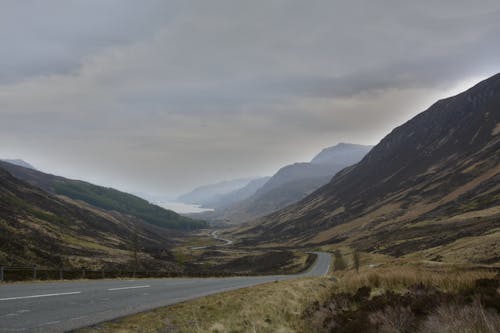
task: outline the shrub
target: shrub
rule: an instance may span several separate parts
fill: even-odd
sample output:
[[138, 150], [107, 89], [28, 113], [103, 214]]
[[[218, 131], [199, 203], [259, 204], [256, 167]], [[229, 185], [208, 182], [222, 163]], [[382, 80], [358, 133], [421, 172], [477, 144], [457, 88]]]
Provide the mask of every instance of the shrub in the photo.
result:
[[399, 332], [397, 333], [415, 332], [416, 320], [415, 316], [409, 306], [387, 306], [384, 310], [373, 313], [369, 315], [370, 322], [378, 327], [379, 332], [384, 333], [392, 333]]
[[500, 332], [500, 317], [497, 312], [485, 310], [479, 301], [475, 301], [473, 304], [469, 305], [444, 304], [438, 307], [423, 323], [420, 328], [420, 332], [433, 333], [493, 333]]

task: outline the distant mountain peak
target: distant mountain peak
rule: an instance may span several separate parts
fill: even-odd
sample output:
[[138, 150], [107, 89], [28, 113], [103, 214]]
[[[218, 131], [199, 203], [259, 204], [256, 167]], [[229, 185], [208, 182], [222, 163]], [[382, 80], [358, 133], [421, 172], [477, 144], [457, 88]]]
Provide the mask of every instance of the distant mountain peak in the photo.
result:
[[373, 146], [362, 145], [350, 143], [340, 142], [334, 146], [325, 148], [317, 155], [311, 160], [311, 164], [333, 164], [338, 163], [339, 160], [346, 161], [346, 160], [353, 164], [359, 161], [359, 156], [367, 153]]
[[255, 178], [237, 178], [239, 179], [227, 180], [221, 181], [216, 183], [205, 185], [197, 187], [191, 191], [182, 195], [177, 198], [177, 200], [183, 203], [190, 204], [196, 204], [206, 206], [208, 207], [212, 204], [218, 201], [220, 197], [230, 193], [231, 192], [241, 189], [249, 184]]
[[21, 159], [0, 159], [0, 161], [23, 167], [34, 170], [38, 170], [30, 164], [25, 161]]

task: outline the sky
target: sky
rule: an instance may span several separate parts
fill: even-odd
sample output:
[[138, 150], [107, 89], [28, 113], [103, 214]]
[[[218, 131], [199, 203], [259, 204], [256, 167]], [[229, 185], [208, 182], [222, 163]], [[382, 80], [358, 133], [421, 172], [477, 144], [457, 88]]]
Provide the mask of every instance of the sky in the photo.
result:
[[172, 198], [197, 186], [235, 178], [271, 175], [285, 164], [309, 160], [322, 149], [340, 142], [376, 144], [394, 128], [428, 107], [436, 100], [460, 92], [476, 82], [500, 71], [500, 0], [438, 0], [406, 1], [394, 0], [304, 1], [282, 0], [223, 1], [111, 0], [0, 0], [0, 158], [22, 158], [43, 171], [93, 182], [131, 192]]

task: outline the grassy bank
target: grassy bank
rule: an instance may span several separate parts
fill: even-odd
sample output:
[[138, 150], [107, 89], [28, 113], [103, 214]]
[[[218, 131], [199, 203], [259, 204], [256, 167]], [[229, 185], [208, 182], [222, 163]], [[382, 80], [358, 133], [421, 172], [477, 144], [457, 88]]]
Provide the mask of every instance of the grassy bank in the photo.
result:
[[309, 329], [315, 332], [335, 332], [339, 333], [374, 332], [463, 333], [491, 333], [500, 332], [500, 280], [496, 272], [485, 270], [467, 270], [451, 266], [434, 268], [417, 265], [407, 265], [398, 267], [382, 267], [369, 270], [367, 269], [358, 274], [352, 271], [341, 274], [338, 283], [326, 302], [314, 304], [303, 316]]
[[131, 316], [112, 322], [102, 324], [95, 327], [82, 330], [78, 333], [109, 333], [113, 332], [126, 333], [138, 332], [142, 333], [191, 332], [201, 333], [210, 332], [311, 332], [302, 317], [305, 310], [317, 302], [326, 302], [331, 290], [334, 286], [334, 282], [327, 278], [308, 278], [299, 280], [275, 282], [253, 287], [227, 292]]
[[335, 272], [335, 277], [311, 278], [277, 282], [239, 290], [227, 292], [132, 316], [83, 330], [79, 333], [114, 332], [124, 333], [207, 332], [298, 332], [438, 332], [487, 333], [500, 331], [500, 281], [496, 272], [492, 270], [452, 265], [436, 265], [419, 262], [411, 263], [363, 254], [359, 273], [354, 270], [346, 254], [348, 269]]

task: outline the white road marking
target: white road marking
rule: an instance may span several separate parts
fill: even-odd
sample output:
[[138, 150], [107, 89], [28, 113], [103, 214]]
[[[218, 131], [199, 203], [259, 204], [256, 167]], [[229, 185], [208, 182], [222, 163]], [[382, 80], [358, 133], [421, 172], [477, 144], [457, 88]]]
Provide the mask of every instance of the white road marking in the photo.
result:
[[326, 271], [323, 275], [324, 276], [328, 275], [328, 274], [330, 271], [330, 265], [332, 264], [328, 263]]
[[151, 286], [149, 285], [144, 285], [140, 286], [136, 286], [126, 287], [114, 288], [106, 289], [109, 291], [124, 290], [128, 289], [132, 289], [147, 288]]
[[89, 317], [85, 315], [86, 316], [83, 316], [71, 318], [68, 320], [78, 320]]
[[14, 313], [10, 313], [3, 315], [0, 316], [1, 317], [17, 316], [24, 313], [30, 312], [30, 310], [19, 310]]
[[59, 293], [49, 294], [34, 295], [26, 296], [14, 297], [4, 298], [0, 298], [0, 301], [5, 301], [14, 300], [25, 299], [36, 298], [47, 297], [60, 296], [69, 295], [80, 294], [81, 292], [82, 291], [78, 291], [76, 292]]
[[38, 327], [50, 325], [57, 324], [61, 322], [62, 321], [49, 321], [51, 322], [47, 322], [40, 325]]

